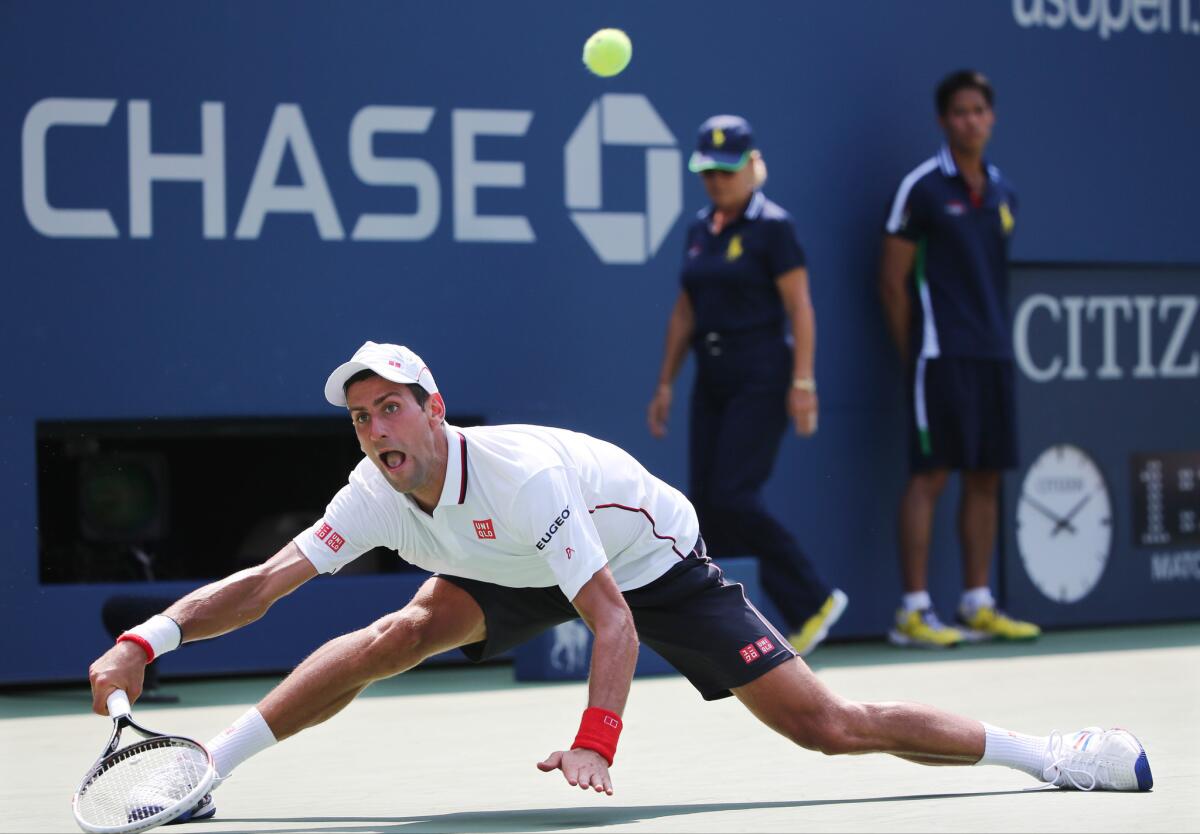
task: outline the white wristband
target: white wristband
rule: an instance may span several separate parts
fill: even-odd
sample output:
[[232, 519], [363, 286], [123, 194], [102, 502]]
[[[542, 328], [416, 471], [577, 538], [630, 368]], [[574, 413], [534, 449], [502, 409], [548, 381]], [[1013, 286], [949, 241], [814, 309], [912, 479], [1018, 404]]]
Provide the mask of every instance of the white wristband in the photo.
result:
[[152, 648], [154, 659], [179, 647], [181, 640], [181, 630], [179, 626], [173, 619], [161, 614], [156, 615], [139, 625], [127, 631], [121, 636], [131, 635], [141, 638]]

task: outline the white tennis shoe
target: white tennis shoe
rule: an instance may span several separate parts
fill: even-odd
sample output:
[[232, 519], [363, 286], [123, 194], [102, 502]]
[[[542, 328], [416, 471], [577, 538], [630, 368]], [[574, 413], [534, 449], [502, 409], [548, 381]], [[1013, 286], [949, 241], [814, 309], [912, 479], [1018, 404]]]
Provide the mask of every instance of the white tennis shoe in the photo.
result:
[[1133, 734], [1121, 728], [1105, 730], [1099, 727], [1088, 727], [1067, 736], [1057, 731], [1051, 733], [1046, 753], [1046, 764], [1043, 771], [1043, 780], [1061, 788], [1082, 790], [1135, 791], [1149, 791], [1154, 784], [1145, 749]]
[[148, 819], [183, 800], [194, 789], [194, 784], [181, 773], [174, 770], [152, 772], [145, 779], [134, 786], [128, 795], [125, 808], [127, 822], [133, 823]]
[[226, 778], [218, 775], [213, 781], [210, 791], [203, 796], [194, 808], [186, 812], [167, 825], [208, 819], [215, 815], [216, 809], [213, 793]]
[[[187, 774], [194, 769], [189, 760], [181, 757], [179, 768], [172, 770], [161, 770], [154, 773], [134, 787], [130, 793], [126, 805], [127, 822], [132, 823], [147, 819], [177, 803], [193, 790], [195, 783]], [[164, 824], [169, 825], [204, 819], [214, 816], [216, 810], [211, 789], [193, 807]], [[216, 788], [218, 781], [214, 780], [212, 790]]]
[[213, 817], [216, 811], [215, 802], [211, 792], [204, 795], [194, 808], [176, 818], [167, 824], [175, 824], [206, 819]]

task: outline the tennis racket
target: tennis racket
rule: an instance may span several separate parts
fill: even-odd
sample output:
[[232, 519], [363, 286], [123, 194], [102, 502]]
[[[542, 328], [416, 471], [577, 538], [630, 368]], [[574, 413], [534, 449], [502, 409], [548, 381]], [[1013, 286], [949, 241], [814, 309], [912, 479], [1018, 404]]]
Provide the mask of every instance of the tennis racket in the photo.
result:
[[[72, 804], [75, 818], [82, 831], [107, 834], [140, 832], [170, 821], [194, 807], [211, 788], [215, 775], [211, 754], [200, 743], [185, 737], [161, 734], [142, 727], [133, 720], [127, 694], [118, 688], [108, 696], [107, 707], [114, 726], [108, 744], [82, 781], [73, 797]], [[128, 727], [141, 738], [119, 749], [122, 732]]]

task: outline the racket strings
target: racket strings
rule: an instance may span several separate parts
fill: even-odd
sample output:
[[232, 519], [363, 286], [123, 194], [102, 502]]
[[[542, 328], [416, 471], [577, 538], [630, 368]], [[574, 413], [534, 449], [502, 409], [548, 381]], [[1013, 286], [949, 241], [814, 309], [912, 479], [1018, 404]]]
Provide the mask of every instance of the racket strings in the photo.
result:
[[175, 806], [193, 792], [205, 776], [208, 766], [208, 757], [201, 748], [177, 738], [161, 738], [140, 742], [115, 752], [102, 761], [80, 791], [77, 806], [79, 816], [97, 826], [121, 825], [147, 819]]

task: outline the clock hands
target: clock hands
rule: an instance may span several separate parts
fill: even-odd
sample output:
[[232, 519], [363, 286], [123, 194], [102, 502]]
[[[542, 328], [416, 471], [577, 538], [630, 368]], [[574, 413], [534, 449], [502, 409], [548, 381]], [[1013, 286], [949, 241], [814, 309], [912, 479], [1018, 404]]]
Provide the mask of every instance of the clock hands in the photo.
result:
[[1075, 526], [1071, 523], [1073, 518], [1079, 513], [1095, 494], [1094, 490], [1078, 501], [1066, 514], [1061, 517], [1041, 503], [1026, 494], [1021, 494], [1021, 500], [1023, 500], [1054, 523], [1050, 536], [1056, 536], [1060, 531], [1065, 530], [1073, 534], [1077, 532]]
[[1025, 501], [1031, 506], [1045, 516], [1055, 524], [1052, 535], [1060, 529], [1066, 529], [1073, 533], [1077, 532], [1070, 522], [1070, 515], [1066, 518], [1061, 518], [1052, 511], [1035, 499], [1032, 498], [1026, 494], [1022, 494], [1020, 499]]
[[1076, 531], [1070, 523], [1071, 519], [1083, 508], [1095, 493], [1094, 491], [1081, 498], [1076, 504], [1064, 517], [1057, 522], [1054, 528], [1051, 532], [1051, 536], [1056, 535], [1062, 529], [1068, 529], [1073, 533]]

